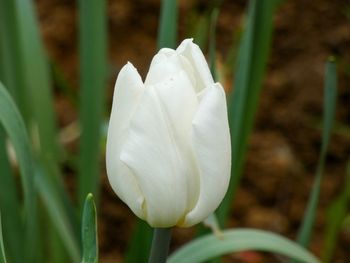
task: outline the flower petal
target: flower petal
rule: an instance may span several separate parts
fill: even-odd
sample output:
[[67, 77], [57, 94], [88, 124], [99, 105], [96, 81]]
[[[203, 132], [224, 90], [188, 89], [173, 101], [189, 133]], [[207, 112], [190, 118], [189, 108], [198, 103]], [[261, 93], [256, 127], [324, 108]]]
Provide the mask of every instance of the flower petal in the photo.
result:
[[106, 154], [106, 165], [108, 178], [113, 189], [122, 201], [123, 200], [137, 216], [144, 218], [145, 216], [142, 206], [144, 199], [142, 193], [134, 176], [128, 167], [120, 161], [120, 156], [121, 148], [127, 138], [130, 120], [132, 115], [135, 110], [144, 88], [141, 78], [137, 71], [131, 63], [127, 63], [121, 70], [118, 76], [115, 86], [112, 109], [108, 130]]
[[197, 96], [192, 86], [192, 83], [185, 72], [181, 70], [177, 75], [172, 77], [167, 81], [157, 85], [154, 87], [157, 93], [163, 113], [167, 117], [169, 129], [171, 130], [172, 136], [176, 144], [179, 153], [186, 168], [187, 188], [187, 206], [186, 213], [193, 208], [198, 200], [199, 192], [199, 173], [193, 152], [190, 135], [192, 128], [192, 120], [198, 108], [198, 101]]
[[196, 87], [197, 93], [204, 89], [211, 87], [214, 83], [211, 73], [205, 58], [201, 50], [197, 45], [193, 43], [192, 39], [185, 39], [179, 46], [176, 50], [177, 53], [187, 58], [190, 63], [193, 67], [195, 72], [195, 77], [198, 81]]
[[195, 154], [200, 172], [200, 193], [198, 201], [193, 210], [188, 213], [182, 226], [191, 226], [203, 220], [218, 207], [226, 192], [229, 184], [231, 164], [231, 154], [230, 137], [227, 114], [226, 102], [224, 90], [220, 84], [216, 83], [211, 87], [204, 90], [201, 99], [198, 110], [193, 120], [192, 141]]
[[160, 83], [170, 78], [174, 75], [177, 75], [179, 71], [184, 70], [187, 76], [191, 81], [193, 88], [196, 84], [196, 80], [194, 76], [194, 70], [187, 58], [183, 56], [178, 54], [175, 50], [167, 48], [163, 48], [155, 55], [152, 61], [148, 72], [146, 77], [145, 84], [146, 86], [151, 85], [155, 85]]
[[145, 208], [147, 212], [146, 219], [149, 224], [154, 227], [166, 227], [175, 225], [182, 216], [186, 205], [186, 180], [181, 171], [183, 168], [180, 157], [174, 144], [169, 135], [169, 131], [161, 109], [154, 89], [150, 87], [146, 89], [141, 102], [132, 120], [130, 132], [128, 139], [125, 144], [121, 155], [121, 159], [134, 173], [145, 197]]
[[[162, 82], [178, 72], [181, 68], [180, 62], [176, 61], [177, 55], [175, 50], [167, 48], [162, 48], [153, 58], [150, 67], [145, 80], [145, 85], [153, 85]], [[175, 57], [172, 59], [170, 58]]]

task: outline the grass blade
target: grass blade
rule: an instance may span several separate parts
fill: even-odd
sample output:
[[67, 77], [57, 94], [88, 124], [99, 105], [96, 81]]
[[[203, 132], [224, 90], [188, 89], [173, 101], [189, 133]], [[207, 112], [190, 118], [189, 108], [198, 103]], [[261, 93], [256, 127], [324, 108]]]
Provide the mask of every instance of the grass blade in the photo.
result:
[[269, 232], [260, 230], [248, 229], [236, 229], [234, 230], [226, 230], [222, 232], [222, 238], [218, 238], [212, 234], [201, 237], [194, 240], [178, 250], [168, 258], [167, 263], [187, 263], [204, 262], [213, 258], [227, 254], [250, 250], [255, 250], [276, 253], [308, 263], [320, 263], [314, 256], [301, 246], [279, 235]]
[[50, 180], [48, 176], [44, 174], [44, 170], [37, 163], [35, 169], [36, 175], [35, 182], [41, 197], [44, 203], [53, 224], [56, 229], [57, 233], [61, 236], [62, 241], [68, 252], [72, 262], [80, 262], [80, 248], [72, 225], [70, 219], [67, 214], [63, 201], [60, 196], [54, 183]]
[[58, 145], [56, 140], [57, 136], [53, 102], [49, 67], [44, 48], [39, 35], [38, 27], [33, 7], [31, 0], [16, 0], [20, 8], [18, 8], [18, 16], [19, 28], [21, 36], [21, 45], [24, 76], [25, 76], [25, 87], [29, 95], [28, 98], [28, 102], [31, 107], [32, 114], [31, 119], [37, 127], [38, 136], [39, 142], [34, 146], [41, 147], [38, 149], [41, 154], [42, 158], [48, 159], [47, 161], [57, 160], [58, 150]]
[[219, 13], [219, 7], [216, 7], [212, 9], [210, 20], [211, 23], [210, 24], [209, 51], [209, 58], [210, 70], [213, 77], [214, 81], [217, 81], [216, 59], [216, 30], [217, 20]]
[[12, 0], [0, 0], [0, 27], [1, 55], [2, 79], [18, 106], [21, 113], [26, 123], [27, 123], [29, 114], [28, 108], [27, 95], [28, 95], [25, 89], [26, 85], [25, 81], [23, 60], [22, 56], [21, 43], [20, 26], [17, 13], [17, 2]]
[[32, 237], [35, 236], [38, 229], [34, 220], [36, 216], [31, 212], [36, 210], [34, 195], [33, 183], [34, 173], [36, 174], [36, 184], [41, 195], [51, 213], [52, 220], [56, 225], [63, 239], [75, 262], [79, 261], [80, 256], [79, 247], [71, 236], [73, 232], [69, 225], [69, 220], [65, 218], [66, 214], [63, 205], [60, 204], [60, 198], [55, 194], [56, 190], [47, 176], [43, 175], [41, 171], [38, 172], [38, 168], [34, 162], [28, 138], [23, 121], [13, 101], [2, 84], [0, 82], [0, 106], [0, 120], [14, 147], [19, 164], [24, 192], [25, 220], [26, 224], [26, 239], [19, 244], [27, 244], [28, 256], [25, 262], [38, 262], [30, 258], [33, 253], [37, 253], [39, 248], [35, 247], [35, 242]]
[[[17, 4], [17, 20], [19, 25], [21, 58], [23, 67], [23, 75], [25, 79], [25, 88], [28, 95], [27, 102], [30, 107], [30, 122], [33, 133], [34, 143], [34, 148], [45, 172], [43, 174], [48, 176], [60, 193], [60, 198], [64, 200], [66, 210], [65, 213], [69, 214], [72, 224], [74, 224], [73, 213], [73, 208], [64, 187], [63, 181], [59, 174], [58, 161], [58, 150], [57, 133], [52, 94], [52, 85], [48, 61], [45, 53], [43, 44], [41, 40], [33, 4], [31, 0], [16, 0]], [[65, 253], [60, 246], [59, 234], [53, 231], [49, 236], [52, 246], [53, 255], [57, 255], [60, 259]], [[51, 259], [55, 262], [55, 256]], [[51, 226], [50, 229], [55, 229]]]
[[150, 252], [153, 233], [151, 227], [145, 222], [141, 220], [138, 220], [135, 227], [131, 240], [129, 242], [129, 246], [126, 257], [125, 262], [130, 263], [146, 262]]
[[301, 227], [298, 234], [298, 243], [306, 247], [308, 246], [310, 239], [315, 218], [320, 190], [320, 186], [324, 169], [324, 165], [332, 128], [335, 116], [336, 103], [337, 83], [336, 65], [332, 58], [327, 63], [325, 69], [325, 77], [324, 100], [324, 116], [323, 129], [321, 150], [316, 172], [315, 180], [314, 181], [309, 199]]
[[22, 250], [23, 245], [21, 244], [23, 239], [23, 225], [21, 220], [20, 213], [21, 209], [17, 194], [17, 188], [7, 155], [5, 143], [5, 133], [0, 126], [0, 180], [0, 209], [3, 213], [2, 217], [4, 229], [3, 237], [6, 243], [7, 257], [10, 262], [22, 263], [22, 258], [18, 251]]
[[92, 193], [87, 195], [85, 203], [83, 212], [82, 225], [82, 234], [83, 252], [83, 256], [82, 263], [98, 263], [98, 247], [97, 226], [96, 209], [93, 198]]
[[6, 259], [5, 251], [4, 246], [3, 236], [2, 232], [2, 228], [1, 213], [0, 214], [0, 253], [1, 251], [0, 256], [0, 263], [5, 263], [7, 262]]
[[158, 49], [160, 49], [164, 47], [173, 48], [173, 50], [176, 46], [177, 30], [178, 10], [177, 5], [177, 1], [175, 0], [162, 0], [161, 4], [160, 21], [158, 31], [158, 36], [157, 45]]
[[25, 215], [24, 214], [25, 230], [25, 237], [24, 244], [26, 244], [24, 255], [25, 253], [26, 262], [34, 262], [34, 254], [36, 253], [35, 242], [32, 237], [35, 236], [36, 223], [35, 220], [35, 215], [31, 214], [35, 209], [35, 197], [33, 183], [34, 173], [33, 158], [29, 142], [24, 123], [14, 102], [1, 82], [0, 85], [0, 121], [4, 128], [14, 147], [19, 164], [23, 191]]
[[341, 228], [342, 224], [346, 217], [348, 212], [348, 204], [350, 200], [350, 162], [349, 160], [347, 167], [345, 183], [344, 190], [340, 194], [331, 204], [327, 211], [327, 221], [325, 231], [325, 242], [323, 251], [322, 256], [323, 262], [327, 263], [331, 262], [334, 251], [337, 245], [337, 240], [339, 231]]
[[272, 22], [274, 7], [275, 9], [274, 1], [266, 0], [251, 0], [249, 4], [247, 26], [240, 47], [236, 69], [233, 93], [228, 100], [228, 109], [231, 132], [232, 158], [232, 165], [230, 185], [227, 193], [217, 212], [218, 218], [220, 225], [224, 225], [226, 219], [236, 190], [238, 186], [242, 169], [249, 136], [253, 125], [254, 115], [256, 110], [262, 82], [268, 56], [272, 32]]
[[79, 202], [82, 208], [87, 194], [91, 192], [98, 201], [99, 178], [100, 170], [99, 164], [100, 158], [100, 137], [105, 98], [105, 94], [107, 71], [107, 49], [106, 2], [103, 0], [99, 1], [89, 0], [79, 0], [80, 55], [80, 97], [80, 123], [82, 132], [80, 142], [79, 171], [79, 181], [78, 185], [79, 197]]

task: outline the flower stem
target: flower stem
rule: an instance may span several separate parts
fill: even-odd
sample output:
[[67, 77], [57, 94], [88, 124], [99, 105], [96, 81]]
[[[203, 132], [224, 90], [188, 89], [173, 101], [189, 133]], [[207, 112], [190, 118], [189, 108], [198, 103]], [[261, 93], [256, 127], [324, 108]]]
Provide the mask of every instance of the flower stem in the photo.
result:
[[155, 228], [154, 231], [151, 250], [149, 259], [149, 263], [165, 263], [168, 255], [169, 246], [171, 238], [171, 228]]

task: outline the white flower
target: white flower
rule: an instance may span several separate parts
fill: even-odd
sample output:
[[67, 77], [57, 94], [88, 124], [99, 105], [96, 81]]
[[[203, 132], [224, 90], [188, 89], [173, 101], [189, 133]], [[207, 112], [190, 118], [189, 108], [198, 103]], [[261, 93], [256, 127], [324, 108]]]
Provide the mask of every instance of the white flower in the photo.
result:
[[199, 47], [186, 38], [176, 50], [163, 48], [154, 56], [144, 84], [137, 71], [130, 62], [121, 69], [116, 82], [108, 133], [106, 159], [108, 177], [113, 190], [131, 209], [139, 217], [145, 220], [153, 227], [169, 227], [173, 226], [188, 227], [202, 221], [218, 207], [226, 192], [229, 184], [231, 163], [231, 151], [225, 93], [220, 83], [214, 83], [204, 56]]

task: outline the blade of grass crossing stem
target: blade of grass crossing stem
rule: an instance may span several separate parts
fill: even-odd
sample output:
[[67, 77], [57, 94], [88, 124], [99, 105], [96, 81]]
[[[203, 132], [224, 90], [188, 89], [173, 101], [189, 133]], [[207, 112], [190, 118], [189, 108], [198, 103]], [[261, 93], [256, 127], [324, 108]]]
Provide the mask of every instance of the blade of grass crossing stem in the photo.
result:
[[3, 213], [2, 218], [3, 226], [3, 237], [6, 243], [7, 256], [10, 262], [20, 263], [22, 262], [22, 258], [18, 251], [21, 251], [22, 247], [23, 234], [23, 225], [21, 221], [20, 213], [21, 209], [18, 198], [17, 194], [17, 189], [14, 175], [12, 173], [9, 161], [7, 157], [6, 147], [5, 142], [5, 133], [0, 125], [0, 195], [0, 209]]
[[235, 192], [238, 186], [242, 169], [249, 136], [251, 132], [252, 126], [260, 92], [270, 46], [273, 22], [272, 22], [274, 7], [274, 1], [266, 0], [251, 0], [248, 9], [248, 13], [247, 26], [240, 47], [236, 69], [233, 94], [229, 97], [228, 104], [229, 121], [231, 129], [232, 160], [231, 177], [230, 184], [226, 195], [217, 212], [219, 222], [221, 226], [225, 224]]
[[129, 243], [128, 251], [124, 262], [131, 263], [146, 262], [148, 258], [151, 246], [151, 244], [153, 233], [151, 228], [148, 224], [141, 220], [138, 220]]
[[6, 256], [4, 246], [3, 236], [2, 231], [2, 227], [1, 212], [0, 213], [0, 263], [4, 263], [8, 262], [6, 260]]
[[213, 258], [216, 257], [243, 251], [254, 250], [276, 253], [308, 263], [319, 263], [320, 261], [310, 253], [306, 249], [282, 236], [269, 232], [260, 230], [248, 229], [237, 229], [233, 230], [226, 230], [222, 232], [222, 238], [218, 238], [212, 234], [195, 239], [176, 251], [168, 259], [167, 263], [181, 263], [204, 262]]
[[[26, 237], [20, 244], [27, 244], [27, 248], [21, 250], [27, 250], [28, 257], [21, 255], [23, 263], [24, 257], [26, 262], [39, 262], [34, 259], [31, 259], [30, 253], [38, 251], [38, 250], [35, 246], [36, 242], [33, 238], [36, 234], [37, 228], [34, 220], [35, 216], [30, 212], [35, 211], [36, 207], [34, 197], [33, 181], [34, 172], [36, 173], [36, 184], [44, 201], [48, 203], [46, 206], [51, 212], [52, 220], [60, 231], [58, 231], [62, 236], [63, 241], [68, 247], [68, 251], [71, 251], [73, 262], [79, 261], [80, 255], [78, 245], [65, 236], [73, 234], [73, 232], [69, 228], [68, 220], [64, 220], [65, 215], [64, 210], [60, 204], [61, 199], [54, 194], [56, 190], [49, 182], [48, 177], [34, 171], [35, 165], [31, 151], [28, 137], [24, 125], [23, 121], [13, 101], [1, 83], [0, 84], [0, 108], [0, 121], [4, 127], [6, 132], [10, 139], [14, 147], [19, 164], [24, 193]], [[62, 225], [62, 221], [67, 223]]]
[[97, 227], [96, 208], [94, 202], [92, 194], [88, 194], [85, 201], [83, 213], [82, 224], [82, 234], [83, 252], [83, 256], [82, 263], [98, 263], [98, 248]]
[[160, 21], [158, 29], [158, 36], [157, 45], [158, 49], [165, 47], [171, 48], [175, 48], [176, 47], [177, 35], [177, 26], [178, 14], [177, 1], [175, 0], [162, 0], [161, 4]]
[[[23, 231], [24, 231], [20, 216], [20, 207], [15, 179], [12, 173], [6, 149], [5, 132], [0, 124], [0, 198], [0, 210], [4, 212], [3, 219], [4, 230], [3, 239], [5, 240], [7, 252], [7, 257], [10, 262], [21, 263], [22, 259], [18, 251], [22, 250], [21, 240], [23, 240]], [[2, 41], [2, 29], [0, 29], [0, 79], [4, 79], [6, 64], [4, 60], [4, 52], [7, 53], [1, 48], [5, 45]]]
[[323, 125], [322, 142], [320, 155], [317, 167], [316, 174], [307, 206], [303, 220], [303, 222], [298, 235], [298, 243], [306, 247], [309, 243], [312, 231], [315, 218], [320, 190], [320, 185], [321, 183], [326, 155], [330, 138], [331, 131], [334, 121], [336, 104], [337, 84], [336, 64], [333, 60], [329, 60], [326, 65], [325, 70], [325, 75], [324, 102], [324, 116]]
[[345, 185], [343, 190], [337, 198], [332, 202], [330, 206], [327, 210], [327, 219], [325, 231], [324, 246], [322, 254], [322, 258], [324, 263], [332, 262], [332, 258], [334, 253], [334, 251], [337, 246], [337, 242], [339, 231], [344, 220], [348, 212], [348, 204], [350, 200], [350, 161], [348, 161], [346, 174]]
[[25, 125], [14, 102], [1, 82], [0, 84], [0, 121], [4, 128], [14, 147], [19, 164], [23, 191], [24, 206], [25, 238], [22, 242], [26, 245], [24, 254], [25, 262], [35, 262], [34, 256], [37, 249], [35, 239], [34, 239], [36, 227], [35, 217], [32, 213], [35, 209], [35, 197], [33, 185], [34, 172], [32, 151], [31, 151], [28, 137], [25, 131]]
[[[8, 85], [7, 86], [13, 96], [19, 107], [26, 104], [30, 105], [23, 115], [22, 111], [21, 112], [27, 123], [30, 119], [36, 129], [37, 133], [35, 137], [37, 139], [35, 144], [40, 151], [41, 157], [47, 161], [55, 159], [57, 146], [55, 138], [57, 138], [55, 128], [52, 98], [50, 89], [51, 85], [45, 55], [43, 50], [43, 46], [40, 40], [32, 3], [30, 0], [17, 0], [13, 1], [5, 0], [0, 0], [0, 11], [6, 10], [6, 15], [1, 17], [2, 21], [1, 25], [6, 29], [11, 28], [11, 33], [1, 30], [1, 71], [2, 77]], [[23, 102], [16, 100], [16, 95], [11, 90], [11, 80], [22, 80], [16, 85], [20, 87], [20, 93], [27, 99]], [[13, 61], [17, 61], [16, 67], [11, 66]], [[17, 37], [12, 42], [6, 43], [14, 37]], [[7, 15], [13, 20], [5, 19]], [[3, 33], [8, 33], [4, 37]]]
[[54, 184], [44, 172], [43, 168], [37, 163], [35, 169], [36, 175], [35, 182], [37, 186], [38, 190], [47, 210], [52, 222], [61, 238], [65, 247], [68, 252], [72, 262], [80, 262], [80, 247], [76, 236], [72, 225], [68, 216], [65, 210], [64, 204]]
[[106, 58], [107, 54], [106, 11], [106, 0], [99, 1], [89, 0], [79, 0], [79, 26], [80, 32], [79, 36], [80, 40], [80, 88], [81, 92], [80, 96], [80, 122], [82, 134], [81, 134], [79, 154], [79, 202], [82, 209], [86, 195], [91, 192], [98, 201], [99, 178], [100, 144], [101, 125], [104, 107], [107, 70], [107, 63]]
[[[178, 8], [176, 0], [162, 0], [161, 5], [160, 18], [159, 22], [158, 35], [157, 48], [160, 49], [166, 47], [171, 48], [175, 48], [176, 44], [177, 30], [177, 22]], [[126, 262], [131, 263], [146, 262], [148, 258], [150, 247], [151, 249], [152, 235], [152, 229], [144, 222], [138, 219], [135, 229], [131, 238], [125, 260]]]
[[21, 48], [23, 51], [23, 62], [25, 79], [33, 114], [32, 118], [37, 128], [39, 142], [34, 146], [39, 147], [39, 150], [43, 158], [49, 159], [49, 161], [57, 159], [58, 150], [57, 149], [58, 145], [56, 140], [57, 136], [56, 132], [54, 110], [51, 87], [52, 86], [48, 64], [43, 45], [40, 38], [36, 19], [31, 0], [16, 0], [20, 8], [18, 8], [18, 13], [21, 37]]
[[[40, 36], [33, 4], [31, 0], [16, 0], [17, 4], [17, 14], [20, 34], [23, 68], [26, 86], [25, 87], [28, 93], [28, 102], [31, 112], [31, 131], [33, 131], [34, 147], [42, 163], [45, 170], [45, 176], [49, 176], [59, 190], [60, 198], [64, 200], [66, 212], [69, 216], [72, 225], [76, 224], [73, 212], [73, 207], [69, 199], [62, 179], [59, 174], [58, 161], [57, 129], [55, 125], [55, 119], [52, 92], [52, 86], [48, 62]], [[52, 262], [61, 262], [64, 257], [63, 245], [61, 241], [58, 237], [59, 233], [55, 232], [53, 227], [48, 226], [53, 233], [49, 234], [51, 240], [52, 250], [51, 248]], [[78, 237], [78, 228], [75, 233]], [[44, 217], [42, 220], [47, 221]]]

